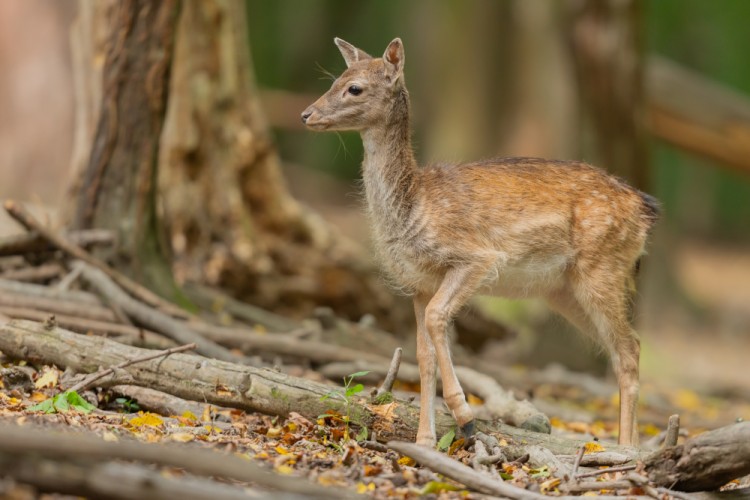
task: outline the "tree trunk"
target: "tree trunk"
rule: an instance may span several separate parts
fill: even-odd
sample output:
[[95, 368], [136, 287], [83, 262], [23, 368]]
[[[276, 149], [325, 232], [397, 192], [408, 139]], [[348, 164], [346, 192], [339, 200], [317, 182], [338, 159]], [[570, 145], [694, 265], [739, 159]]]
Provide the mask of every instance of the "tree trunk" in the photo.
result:
[[643, 80], [642, 5], [639, 0], [577, 0], [569, 3], [570, 13], [569, 42], [578, 84], [583, 130], [581, 150], [585, 159], [627, 179], [638, 188], [645, 189], [647, 185], [647, 148], [644, 124], [645, 105]]
[[384, 327], [402, 326], [408, 308], [401, 307], [380, 281], [363, 251], [291, 197], [280, 171], [280, 160], [258, 101], [248, 44], [247, 15], [243, 2], [232, 0], [206, 0], [199, 2], [186, 2], [179, 23], [169, 111], [161, 151], [162, 172], [160, 182], [179, 279], [206, 283], [226, 289], [235, 297], [286, 314], [306, 317], [317, 304], [331, 306], [339, 313], [356, 320], [368, 311], [383, 321]]
[[[113, 230], [117, 236], [117, 242], [106, 257], [118, 267], [164, 295], [175, 297], [167, 249], [156, 212], [157, 166], [159, 142], [167, 106], [168, 90], [179, 1], [127, 0], [106, 9], [100, 6], [89, 20], [93, 25], [80, 27], [90, 33], [110, 16], [106, 55], [102, 72], [102, 100], [87, 164], [80, 174], [71, 199], [72, 229], [103, 228]], [[91, 13], [91, 9], [81, 2], [82, 11]], [[78, 77], [77, 82], [90, 81], [87, 77]], [[89, 56], [97, 50], [88, 50]]]

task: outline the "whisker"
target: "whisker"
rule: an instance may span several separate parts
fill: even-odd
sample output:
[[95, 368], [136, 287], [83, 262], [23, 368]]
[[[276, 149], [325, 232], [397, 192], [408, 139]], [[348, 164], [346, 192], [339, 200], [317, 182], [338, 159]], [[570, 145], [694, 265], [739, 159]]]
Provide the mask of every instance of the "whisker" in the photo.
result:
[[324, 79], [328, 80], [335, 81], [337, 77], [332, 73], [323, 67], [320, 63], [316, 61], [316, 67], [319, 72], [321, 72], [324, 76], [319, 79]]

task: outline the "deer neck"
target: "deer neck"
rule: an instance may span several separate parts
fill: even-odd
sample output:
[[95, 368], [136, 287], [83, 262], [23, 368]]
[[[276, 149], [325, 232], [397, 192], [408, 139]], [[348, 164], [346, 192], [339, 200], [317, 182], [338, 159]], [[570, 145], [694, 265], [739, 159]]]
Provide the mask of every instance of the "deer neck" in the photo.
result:
[[387, 115], [386, 121], [383, 125], [367, 129], [361, 132], [364, 148], [363, 175], [365, 193], [369, 211], [376, 223], [384, 224], [392, 227], [407, 220], [413, 206], [416, 189], [417, 167], [411, 143], [411, 138], [408, 94], [405, 88], [399, 93]]

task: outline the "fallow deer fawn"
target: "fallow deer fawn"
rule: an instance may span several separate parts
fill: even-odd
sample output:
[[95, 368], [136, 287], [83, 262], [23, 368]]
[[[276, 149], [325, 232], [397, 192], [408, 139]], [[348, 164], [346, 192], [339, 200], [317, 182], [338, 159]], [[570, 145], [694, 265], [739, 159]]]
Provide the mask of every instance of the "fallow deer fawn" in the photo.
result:
[[435, 445], [434, 404], [437, 365], [442, 377], [444, 398], [458, 425], [467, 435], [473, 432], [474, 417], [455, 374], [450, 355], [447, 329], [454, 315], [476, 293], [486, 292], [503, 297], [541, 297], [584, 333], [599, 341], [610, 355], [620, 389], [620, 444], [637, 443], [636, 407], [639, 389], [639, 336], [630, 326], [628, 314], [637, 263], [643, 253], [649, 231], [660, 215], [656, 199], [585, 163], [527, 158], [501, 158], [457, 165], [417, 166], [410, 140], [410, 102], [404, 79], [404, 48], [398, 37], [389, 44], [382, 58], [375, 58], [339, 38], [334, 39], [348, 67], [327, 92], [302, 113], [302, 121], [313, 130], [359, 130], [364, 144], [363, 174], [366, 199], [377, 248], [388, 276], [398, 287], [412, 295], [417, 323], [417, 353], [421, 382], [421, 406], [417, 443], [429, 446]]

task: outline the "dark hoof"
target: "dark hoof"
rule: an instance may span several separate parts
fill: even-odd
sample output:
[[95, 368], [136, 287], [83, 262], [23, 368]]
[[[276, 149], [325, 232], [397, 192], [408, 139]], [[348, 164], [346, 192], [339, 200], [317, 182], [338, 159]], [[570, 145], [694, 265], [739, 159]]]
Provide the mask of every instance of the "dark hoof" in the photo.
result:
[[540, 414], [536, 414], [531, 417], [525, 421], [519, 426], [522, 428], [534, 432], [549, 434], [551, 433], [551, 426], [548, 418], [544, 415]]
[[461, 433], [464, 438], [467, 439], [473, 436], [475, 431], [475, 420], [472, 420], [460, 427]]

